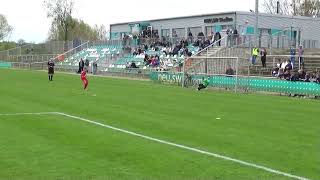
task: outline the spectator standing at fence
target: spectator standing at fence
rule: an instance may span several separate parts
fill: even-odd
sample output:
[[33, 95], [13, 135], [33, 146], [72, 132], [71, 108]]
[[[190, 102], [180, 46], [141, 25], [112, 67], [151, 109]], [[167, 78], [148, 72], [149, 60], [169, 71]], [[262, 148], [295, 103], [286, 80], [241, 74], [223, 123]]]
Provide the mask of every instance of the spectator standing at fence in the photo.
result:
[[290, 61], [291, 61], [293, 66], [294, 66], [295, 60], [296, 51], [293, 46], [292, 48], [291, 46], [290, 51]]
[[[216, 33], [214, 37], [215, 43], [216, 41], [218, 46], [221, 46], [221, 36], [220, 32], [216, 32]], [[217, 42], [217, 41], [218, 41], [219, 42]]]
[[53, 81], [54, 69], [55, 64], [54, 63], [52, 59], [50, 59], [47, 64], [48, 66], [48, 73], [49, 81]]
[[238, 40], [239, 37], [237, 29], [234, 29], [233, 32], [233, 37], [234, 45], [238, 45], [238, 44], [239, 38]]
[[215, 41], [215, 36], [214, 32], [211, 32], [210, 37], [210, 41], [212, 45]]
[[300, 67], [301, 69], [304, 65], [304, 61], [303, 57], [304, 53], [304, 50], [302, 45], [300, 45], [298, 51], [298, 58]]
[[81, 59], [79, 62], [79, 68], [78, 72], [79, 74], [83, 71], [84, 67], [84, 62], [82, 58]]
[[261, 53], [260, 51], [262, 66], [264, 68], [266, 68], [267, 52], [266, 48], [262, 48]]
[[232, 30], [231, 29], [227, 29], [226, 33], [227, 35], [227, 47], [231, 47], [231, 38]]
[[252, 65], [255, 65], [256, 60], [259, 53], [259, 49], [255, 47], [252, 49]]
[[231, 77], [235, 74], [233, 69], [232, 69], [231, 65], [228, 65], [228, 69], [227, 67], [226, 73], [227, 77]]
[[94, 61], [92, 65], [93, 69], [93, 73], [92, 71], [93, 75], [95, 75], [97, 74], [97, 70], [98, 66], [97, 65], [97, 61]]
[[193, 43], [193, 35], [191, 31], [189, 31], [188, 35], [188, 39], [190, 43]]
[[90, 63], [88, 59], [86, 59], [85, 63], [85, 67], [87, 74], [89, 71], [89, 65]]

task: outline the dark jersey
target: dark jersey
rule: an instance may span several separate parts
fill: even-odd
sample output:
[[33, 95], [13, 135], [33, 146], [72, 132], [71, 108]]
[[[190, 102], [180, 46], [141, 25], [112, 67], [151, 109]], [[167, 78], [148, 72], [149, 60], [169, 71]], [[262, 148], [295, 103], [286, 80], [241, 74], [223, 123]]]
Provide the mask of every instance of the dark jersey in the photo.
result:
[[48, 72], [49, 74], [53, 74], [54, 72], [54, 67], [55, 65], [53, 61], [50, 61], [47, 63], [48, 67]]

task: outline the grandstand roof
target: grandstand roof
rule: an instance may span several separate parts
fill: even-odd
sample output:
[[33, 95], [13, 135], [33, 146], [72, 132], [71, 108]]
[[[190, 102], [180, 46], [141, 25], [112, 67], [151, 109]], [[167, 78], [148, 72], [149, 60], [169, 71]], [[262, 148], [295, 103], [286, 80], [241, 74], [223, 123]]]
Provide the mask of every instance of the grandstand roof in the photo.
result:
[[[254, 13], [242, 11], [232, 11], [228, 12], [223, 12], [208, 14], [192, 15], [188, 16], [184, 16], [167, 18], [156, 19], [148, 20], [137, 21], [127, 22], [120, 23], [110, 24], [110, 26], [117, 25], [131, 24], [145, 22], [159, 21], [166, 20], [180, 19], [197, 17], [208, 16], [214, 16], [235, 14], [248, 15], [254, 15]], [[320, 18], [309, 17], [303, 16], [297, 16], [283, 15], [275, 14], [259, 13], [259, 16], [279, 17], [287, 18], [302, 19], [307, 20], [311, 20], [320, 21]]]

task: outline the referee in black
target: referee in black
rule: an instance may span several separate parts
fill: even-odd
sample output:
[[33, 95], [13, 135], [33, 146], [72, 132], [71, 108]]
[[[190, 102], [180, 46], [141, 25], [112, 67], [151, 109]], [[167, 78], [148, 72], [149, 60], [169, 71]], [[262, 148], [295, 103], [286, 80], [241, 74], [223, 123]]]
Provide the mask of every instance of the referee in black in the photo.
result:
[[52, 59], [49, 60], [47, 66], [48, 64], [48, 73], [49, 81], [52, 81], [53, 80], [54, 68], [55, 65]]

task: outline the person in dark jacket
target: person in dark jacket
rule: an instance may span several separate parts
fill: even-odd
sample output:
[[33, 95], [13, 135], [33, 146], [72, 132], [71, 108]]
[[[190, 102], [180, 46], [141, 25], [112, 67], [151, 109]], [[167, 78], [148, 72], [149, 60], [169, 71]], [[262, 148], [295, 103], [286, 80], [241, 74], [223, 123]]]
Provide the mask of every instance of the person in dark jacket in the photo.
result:
[[266, 68], [267, 52], [265, 48], [262, 48], [261, 53], [260, 51], [262, 66], [264, 68]]
[[229, 65], [226, 71], [227, 78], [228, 77], [232, 77], [234, 75], [234, 71], [230, 65]]
[[[216, 41], [218, 46], [221, 46], [221, 40], [220, 42], [221, 36], [222, 35], [218, 32], [217, 31], [214, 37], [215, 43]], [[219, 42], [217, 42], [217, 41], [218, 41]]]
[[53, 81], [54, 69], [55, 64], [54, 63], [52, 59], [50, 59], [47, 64], [48, 66], [48, 73], [49, 81]]
[[85, 67], [87, 74], [89, 71], [89, 67], [90, 63], [88, 59], [86, 59], [85, 63]]
[[78, 72], [79, 74], [83, 71], [84, 67], [84, 62], [82, 58], [81, 59], [79, 62], [79, 68]]

